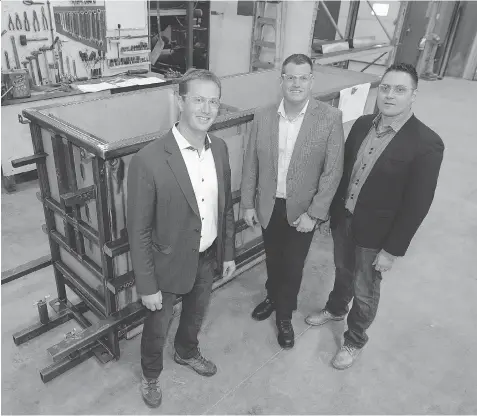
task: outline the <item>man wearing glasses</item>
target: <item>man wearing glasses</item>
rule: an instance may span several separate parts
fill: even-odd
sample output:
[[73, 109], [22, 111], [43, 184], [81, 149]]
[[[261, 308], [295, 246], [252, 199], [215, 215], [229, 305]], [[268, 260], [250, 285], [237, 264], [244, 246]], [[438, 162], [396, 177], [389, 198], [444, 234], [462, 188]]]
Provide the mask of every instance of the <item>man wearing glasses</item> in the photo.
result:
[[330, 205], [342, 175], [344, 144], [344, 137], [341, 111], [311, 97], [313, 83], [312, 62], [307, 55], [295, 54], [285, 59], [282, 66], [281, 87], [283, 99], [274, 105], [258, 110], [255, 114], [244, 162], [241, 189], [241, 202], [244, 209], [244, 221], [252, 228], [257, 222], [261, 225], [266, 255], [267, 279], [265, 286], [267, 293], [266, 299], [255, 308], [252, 314], [253, 319], [260, 321], [265, 320], [275, 311], [279, 345], [283, 348], [292, 348], [294, 344], [294, 333], [292, 323], [292, 313], [297, 307], [297, 299], [302, 279], [303, 269], [316, 226], [327, 220]]
[[[429, 211], [435, 192], [445, 146], [439, 136], [415, 117], [411, 108], [416, 96], [418, 77], [414, 67], [406, 64], [396, 64], [387, 69], [380, 85], [377, 100], [379, 115], [363, 115], [353, 125], [345, 146], [345, 160], [343, 177], [331, 207], [331, 226], [334, 243], [335, 278], [334, 287], [323, 310], [306, 318], [307, 324], [319, 326], [331, 321], [342, 321], [348, 312], [347, 321], [348, 328], [344, 335], [344, 343], [331, 362], [336, 369], [345, 369], [352, 365], [369, 339], [366, 332], [376, 316], [380, 294], [381, 274], [390, 270], [396, 257], [404, 256], [414, 235]], [[353, 303], [351, 310], [347, 306], [352, 299]]]
[[210, 71], [193, 69], [183, 76], [179, 83], [178, 103], [180, 111], [180, 119], [166, 135], [145, 146], [131, 159], [128, 175], [128, 214], [127, 225], [133, 266], [137, 291], [147, 309], [141, 341], [141, 364], [143, 373], [141, 387], [143, 400], [149, 407], [158, 407], [163, 396], [158, 381], [163, 368], [163, 351], [176, 297], [182, 296], [182, 312], [174, 343], [175, 352], [174, 359], [178, 364], [188, 366], [202, 376], [213, 376], [217, 370], [215, 364], [203, 357], [198, 347], [198, 335], [210, 296], [216, 267], [227, 279], [235, 272], [234, 219], [231, 191], [231, 174], [227, 146], [222, 139], [207, 135], [207, 131], [216, 119], [220, 105], [221, 81]]

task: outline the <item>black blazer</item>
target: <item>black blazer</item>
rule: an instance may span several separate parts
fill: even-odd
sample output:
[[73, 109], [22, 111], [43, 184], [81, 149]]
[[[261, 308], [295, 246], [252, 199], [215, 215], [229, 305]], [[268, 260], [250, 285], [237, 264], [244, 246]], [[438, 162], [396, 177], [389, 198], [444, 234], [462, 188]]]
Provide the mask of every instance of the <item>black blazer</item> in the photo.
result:
[[[382, 249], [396, 256], [404, 256], [412, 239], [429, 210], [433, 200], [445, 147], [440, 137], [413, 115], [404, 125], [391, 141], [378, 159], [362, 188], [357, 200], [352, 220], [352, 232], [357, 245], [367, 248]], [[376, 114], [361, 116], [353, 125], [345, 145], [344, 166], [343, 176], [331, 207], [331, 228], [335, 229], [338, 222], [342, 220], [346, 214], [345, 207], [345, 200], [353, 168], [359, 149], [371, 127]]]

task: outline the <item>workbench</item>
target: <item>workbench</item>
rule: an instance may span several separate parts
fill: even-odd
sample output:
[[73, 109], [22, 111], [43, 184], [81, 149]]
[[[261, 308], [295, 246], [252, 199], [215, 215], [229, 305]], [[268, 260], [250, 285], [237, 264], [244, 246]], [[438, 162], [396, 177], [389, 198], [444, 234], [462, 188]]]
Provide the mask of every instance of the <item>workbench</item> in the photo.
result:
[[[71, 88], [67, 91], [54, 90], [53, 88], [43, 87], [34, 87], [30, 98], [4, 100], [1, 104], [2, 109], [1, 113], [2, 129], [1, 127], [2, 154], [1, 158], [2, 174], [2, 181], [7, 191], [11, 192], [15, 190], [15, 175], [35, 170], [37, 165], [32, 164], [15, 167], [12, 166], [12, 161], [26, 157], [32, 154], [33, 150], [29, 126], [20, 123], [17, 115], [21, 115], [22, 111], [28, 108], [50, 105], [62, 105], [68, 103], [78, 102], [88, 99], [93, 99], [110, 96], [111, 94], [128, 91], [141, 88], [147, 88], [158, 87], [159, 84], [149, 85], [138, 87], [127, 87], [88, 93], [83, 92], [77, 89], [77, 85], [94, 84], [101, 82], [106, 82], [119, 76], [113, 76], [81, 82], [73, 83]], [[163, 78], [160, 74], [149, 72], [143, 76]], [[133, 76], [120, 75], [125, 79], [131, 79]], [[159, 85], [164, 86], [169, 85], [171, 80]]]

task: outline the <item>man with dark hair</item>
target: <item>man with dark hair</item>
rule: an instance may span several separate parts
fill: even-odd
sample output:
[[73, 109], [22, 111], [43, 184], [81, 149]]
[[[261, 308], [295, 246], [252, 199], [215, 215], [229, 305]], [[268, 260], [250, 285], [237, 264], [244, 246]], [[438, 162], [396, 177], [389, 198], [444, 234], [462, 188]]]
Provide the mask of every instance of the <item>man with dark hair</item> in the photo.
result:
[[[390, 270], [396, 257], [404, 256], [414, 235], [429, 211], [435, 192], [444, 150], [444, 145], [440, 137], [413, 115], [412, 104], [416, 97], [418, 78], [414, 67], [406, 64], [397, 64], [388, 68], [379, 86], [377, 101], [378, 115], [365, 115], [357, 119], [352, 128], [345, 144], [344, 173], [331, 207], [331, 226], [334, 243], [335, 281], [326, 306], [321, 311], [306, 318], [307, 324], [319, 326], [331, 321], [343, 320], [348, 312], [347, 322], [348, 328], [344, 335], [344, 343], [331, 362], [336, 369], [345, 369], [352, 365], [368, 340], [366, 332], [376, 316], [379, 301], [382, 273]], [[352, 299], [354, 304], [349, 312], [348, 305]]]
[[137, 292], [147, 309], [141, 341], [141, 364], [143, 373], [141, 387], [142, 397], [149, 407], [159, 407], [162, 397], [159, 380], [163, 365], [163, 350], [173, 311], [173, 304], [179, 294], [182, 298], [182, 309], [179, 326], [174, 341], [175, 353], [174, 360], [179, 364], [188, 366], [202, 376], [212, 376], [218, 371], [214, 364], [203, 357], [198, 348], [198, 336], [209, 300], [216, 267], [228, 278], [235, 272], [234, 219], [231, 191], [231, 174], [227, 147], [223, 140], [207, 134], [217, 115], [220, 104], [221, 86], [217, 77], [209, 71], [192, 69], [180, 79], [178, 100], [180, 119], [166, 135], [145, 146], [131, 159], [128, 175], [128, 212], [127, 225]]
[[282, 67], [281, 86], [283, 98], [280, 102], [256, 111], [244, 160], [241, 190], [241, 202], [244, 209], [244, 221], [252, 228], [257, 222], [261, 225], [266, 255], [267, 277], [266, 286], [267, 298], [254, 309], [252, 318], [259, 321], [266, 319], [275, 311], [279, 345], [283, 348], [292, 348], [294, 344], [294, 335], [292, 323], [292, 313], [297, 307], [297, 298], [301, 283], [304, 266], [316, 225], [328, 219], [329, 208], [342, 174], [344, 141], [341, 111], [327, 104], [314, 100], [311, 96], [313, 81], [312, 62], [308, 56], [296, 53], [285, 60]]

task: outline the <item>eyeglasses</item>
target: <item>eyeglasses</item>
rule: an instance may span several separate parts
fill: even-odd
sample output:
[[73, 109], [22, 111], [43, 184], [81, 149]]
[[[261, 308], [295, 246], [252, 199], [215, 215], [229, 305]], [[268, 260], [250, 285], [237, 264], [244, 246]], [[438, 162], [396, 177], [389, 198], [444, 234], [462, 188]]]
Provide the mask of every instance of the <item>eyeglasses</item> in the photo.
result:
[[313, 77], [313, 74], [307, 74], [299, 76], [290, 75], [286, 74], [283, 74], [281, 75], [283, 80], [288, 83], [292, 83], [296, 80], [300, 82], [301, 83], [306, 83], [310, 81]]
[[396, 95], [403, 95], [409, 91], [410, 90], [414, 90], [414, 88], [409, 88], [405, 86], [401, 85], [394, 85], [394, 86], [386, 84], [380, 84], [379, 86], [379, 90], [384, 93], [386, 94], [392, 91], [394, 91]]
[[215, 98], [209, 99], [206, 98], [201, 96], [195, 96], [183, 95], [182, 97], [188, 98], [191, 102], [195, 105], [201, 106], [207, 102], [212, 108], [217, 109], [220, 107], [220, 100]]

